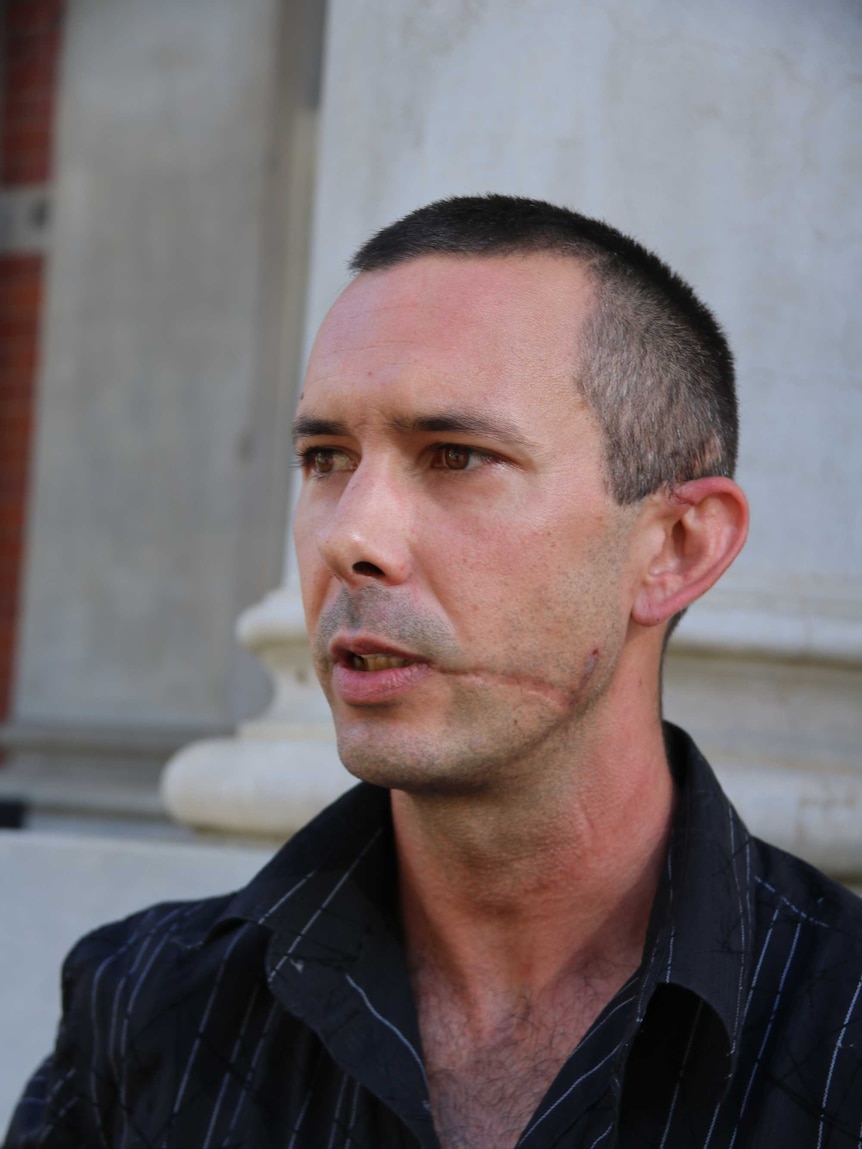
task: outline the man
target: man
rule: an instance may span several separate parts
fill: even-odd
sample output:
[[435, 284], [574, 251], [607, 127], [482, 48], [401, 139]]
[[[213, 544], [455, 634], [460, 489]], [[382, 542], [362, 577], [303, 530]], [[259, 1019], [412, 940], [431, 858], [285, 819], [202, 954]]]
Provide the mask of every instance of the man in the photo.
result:
[[436, 203], [383, 230], [354, 257], [355, 278], [327, 316], [313, 351], [294, 429], [304, 478], [295, 527], [303, 594], [317, 671], [331, 705], [344, 765], [364, 782], [298, 835], [248, 887], [233, 897], [156, 908], [85, 938], [65, 965], [65, 1015], [55, 1053], [21, 1102], [9, 1145], [488, 1147], [535, 1146], [858, 1146], [862, 1134], [862, 915], [859, 901], [808, 867], [751, 838], [688, 737], [660, 721], [660, 668], [667, 633], [682, 611], [717, 580], [742, 547], [747, 529], [747, 502], [733, 480], [737, 430], [731, 354], [711, 314], [657, 258], [609, 227], [539, 202], [487, 196]]

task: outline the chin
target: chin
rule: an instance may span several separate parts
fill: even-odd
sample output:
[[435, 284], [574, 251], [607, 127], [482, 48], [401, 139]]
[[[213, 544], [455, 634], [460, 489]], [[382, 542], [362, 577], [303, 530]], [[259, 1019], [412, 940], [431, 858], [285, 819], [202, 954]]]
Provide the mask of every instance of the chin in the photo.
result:
[[491, 786], [496, 773], [493, 763], [487, 759], [468, 761], [456, 754], [453, 761], [445, 759], [425, 746], [418, 745], [415, 738], [385, 739], [385, 745], [379, 737], [360, 737], [338, 733], [338, 750], [343, 766], [357, 779], [378, 786], [426, 796], [464, 796], [480, 794]]

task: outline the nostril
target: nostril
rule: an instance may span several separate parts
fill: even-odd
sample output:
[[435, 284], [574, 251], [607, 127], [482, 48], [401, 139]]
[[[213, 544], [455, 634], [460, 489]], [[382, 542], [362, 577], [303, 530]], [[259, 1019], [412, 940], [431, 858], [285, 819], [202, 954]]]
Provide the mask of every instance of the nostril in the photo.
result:
[[378, 566], [366, 561], [360, 561], [352, 564], [352, 569], [355, 574], [366, 575], [374, 577], [383, 576], [383, 571]]

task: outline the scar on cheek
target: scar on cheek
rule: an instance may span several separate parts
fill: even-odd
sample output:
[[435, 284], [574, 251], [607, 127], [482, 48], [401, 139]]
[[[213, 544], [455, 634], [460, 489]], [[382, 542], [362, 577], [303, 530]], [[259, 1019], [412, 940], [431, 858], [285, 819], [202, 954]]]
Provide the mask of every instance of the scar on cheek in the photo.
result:
[[583, 678], [583, 682], [586, 683], [592, 675], [593, 672], [598, 662], [600, 653], [599, 648], [595, 648], [588, 657], [585, 664]]
[[538, 697], [560, 709], [568, 709], [571, 705], [572, 700], [568, 692], [552, 686], [542, 680], [531, 676], [509, 675], [486, 671], [445, 671], [446, 674], [459, 678], [462, 682], [483, 685], [492, 685], [497, 684], [516, 688]]

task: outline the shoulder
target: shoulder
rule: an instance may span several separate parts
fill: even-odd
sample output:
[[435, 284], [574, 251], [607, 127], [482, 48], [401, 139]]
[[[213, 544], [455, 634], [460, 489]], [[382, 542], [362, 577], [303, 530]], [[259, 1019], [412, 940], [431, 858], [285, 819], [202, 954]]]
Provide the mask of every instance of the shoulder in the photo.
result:
[[850, 891], [805, 862], [753, 838], [753, 865], [750, 886], [752, 932], [746, 940], [745, 978], [740, 999], [738, 1067], [724, 1110], [735, 1127], [771, 1128], [775, 1140], [795, 1144], [856, 1145], [862, 1117], [862, 917], [862, 901]]
[[188, 1040], [197, 1029], [203, 1004], [216, 981], [227, 981], [239, 991], [245, 982], [259, 980], [263, 975], [263, 958], [268, 936], [257, 924], [230, 917], [230, 895], [204, 900], [160, 904], [100, 928], [82, 938], [69, 953], [62, 968], [63, 1026], [66, 1030], [85, 1025], [101, 1051], [117, 1064], [122, 1064], [130, 1038], [157, 1029], [159, 1039]]
[[829, 877], [805, 861], [758, 839], [753, 840], [758, 859], [754, 880], [760, 920], [768, 911], [771, 920], [781, 919], [798, 925], [801, 931], [813, 933], [824, 941], [828, 940], [847, 948], [848, 953], [862, 954], [862, 898], [847, 887]]
[[862, 899], [803, 861], [773, 847], [756, 842], [761, 865], [755, 877], [756, 925], [751, 954], [748, 1030], [766, 1034], [774, 1031], [783, 1055], [798, 1064], [818, 1065], [828, 1071], [830, 1059], [842, 1050], [842, 1065], [861, 1072], [862, 1029]]
[[63, 1012], [54, 1052], [30, 1082], [16, 1110], [8, 1144], [17, 1148], [37, 1143], [53, 1146], [111, 1143], [112, 1132], [158, 1066], [170, 1065], [175, 1078], [194, 1044], [216, 985], [227, 985], [232, 993], [220, 999], [227, 1027], [236, 1021], [230, 1012], [246, 1008], [246, 999], [263, 977], [264, 932], [256, 925], [228, 917], [231, 895], [204, 900], [160, 904], [101, 927], [81, 938], [67, 956], [62, 971]]
[[64, 961], [64, 979], [91, 975], [113, 979], [140, 966], [148, 954], [167, 950], [167, 956], [188, 947], [199, 948], [219, 923], [231, 901], [231, 894], [202, 900], [160, 903], [137, 912], [125, 918], [107, 923], [80, 938]]

